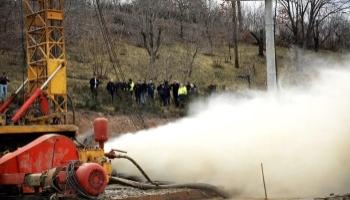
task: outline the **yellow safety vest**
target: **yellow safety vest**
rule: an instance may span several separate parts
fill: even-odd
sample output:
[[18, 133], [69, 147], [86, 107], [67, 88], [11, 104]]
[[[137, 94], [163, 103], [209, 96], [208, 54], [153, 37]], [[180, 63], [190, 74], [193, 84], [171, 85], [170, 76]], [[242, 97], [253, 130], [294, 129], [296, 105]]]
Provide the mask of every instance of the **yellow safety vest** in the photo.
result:
[[183, 87], [180, 87], [178, 91], [178, 95], [187, 95], [187, 87], [185, 86], [181, 86]]
[[134, 89], [134, 85], [135, 86], [134, 82], [131, 82], [130, 85], [130, 91], [131, 93]]

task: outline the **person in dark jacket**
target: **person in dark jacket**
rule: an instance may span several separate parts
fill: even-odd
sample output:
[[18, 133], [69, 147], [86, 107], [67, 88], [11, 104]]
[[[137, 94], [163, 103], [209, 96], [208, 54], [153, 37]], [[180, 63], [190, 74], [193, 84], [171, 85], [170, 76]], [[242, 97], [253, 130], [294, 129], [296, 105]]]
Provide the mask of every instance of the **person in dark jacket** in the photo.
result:
[[144, 104], [146, 103], [146, 96], [148, 87], [147, 84], [146, 80], [144, 80], [144, 81], [141, 85], [141, 103]]
[[141, 104], [141, 100], [142, 88], [142, 84], [140, 80], [138, 81], [137, 82], [134, 87], [135, 97], [137, 103], [140, 104]]
[[164, 97], [164, 84], [162, 83], [158, 85], [157, 90], [158, 95], [160, 104], [163, 105], [164, 105], [164, 100], [165, 102]]
[[106, 89], [107, 91], [111, 97], [111, 101], [113, 104], [114, 99], [115, 91], [116, 93], [116, 88], [114, 83], [113, 80], [110, 80], [107, 84]]
[[97, 98], [98, 93], [98, 89], [100, 82], [100, 80], [98, 79], [96, 75], [93, 75], [95, 76], [91, 79], [90, 80], [89, 85], [90, 83], [90, 88], [93, 99], [96, 100]]
[[164, 89], [163, 87], [164, 91], [164, 106], [168, 106], [170, 105], [171, 89], [169, 84], [168, 81], [165, 81], [164, 84]]
[[151, 100], [155, 99], [154, 98], [155, 86], [152, 80], [151, 79], [147, 85], [147, 90], [148, 98]]
[[176, 80], [172, 83], [171, 87], [174, 101], [175, 106], [178, 107], [179, 105], [178, 96], [178, 92], [180, 85]]

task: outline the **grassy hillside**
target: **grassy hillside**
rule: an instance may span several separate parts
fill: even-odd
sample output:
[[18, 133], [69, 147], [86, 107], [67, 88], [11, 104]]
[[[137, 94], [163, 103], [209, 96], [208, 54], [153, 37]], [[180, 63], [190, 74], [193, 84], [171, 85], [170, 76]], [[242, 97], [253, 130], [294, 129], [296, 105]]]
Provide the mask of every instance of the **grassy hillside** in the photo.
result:
[[[68, 54], [68, 85], [70, 95], [78, 108], [87, 108], [111, 113], [117, 111], [127, 113], [131, 110], [125, 110], [126, 107], [130, 107], [128, 101], [120, 101], [114, 105], [108, 104], [108, 97], [105, 91], [105, 85], [108, 78], [116, 80], [107, 53], [101, 52], [97, 55], [93, 55], [89, 50], [85, 49], [83, 43], [75, 46], [67, 46]], [[209, 55], [203, 54], [200, 50], [193, 64], [193, 73], [190, 81], [196, 83], [202, 93], [209, 84], [217, 84], [218, 88], [233, 91], [243, 90], [248, 88], [248, 81], [239, 77], [242, 75], [250, 75], [252, 79], [250, 84], [252, 89], [264, 90], [266, 86], [266, 75], [265, 58], [257, 57], [257, 46], [246, 44], [240, 44], [240, 69], [234, 68], [233, 61], [229, 61], [228, 47], [216, 48], [213, 55]], [[184, 81], [182, 72], [184, 63], [183, 60], [188, 50], [186, 46], [181, 44], [162, 46], [160, 52], [159, 57], [156, 62], [154, 73], [147, 73], [148, 65], [148, 55], [144, 49], [127, 43], [120, 43], [117, 50], [120, 62], [126, 77], [134, 80], [152, 78], [158, 83], [163, 80], [167, 79], [170, 81], [175, 80]], [[1, 71], [7, 71], [11, 80], [9, 90], [10, 92], [20, 85], [23, 79], [23, 68], [21, 57], [14, 52], [7, 52], [0, 56], [0, 65]], [[99, 103], [96, 105], [90, 101], [90, 92], [88, 86], [88, 82], [93, 73], [92, 67], [97, 63], [102, 64], [107, 72], [106, 77], [102, 81]], [[289, 72], [294, 70], [289, 50], [285, 48], [277, 48], [277, 55], [278, 71], [280, 77], [289, 76]], [[158, 113], [158, 107], [154, 107], [145, 108], [145, 112]]]

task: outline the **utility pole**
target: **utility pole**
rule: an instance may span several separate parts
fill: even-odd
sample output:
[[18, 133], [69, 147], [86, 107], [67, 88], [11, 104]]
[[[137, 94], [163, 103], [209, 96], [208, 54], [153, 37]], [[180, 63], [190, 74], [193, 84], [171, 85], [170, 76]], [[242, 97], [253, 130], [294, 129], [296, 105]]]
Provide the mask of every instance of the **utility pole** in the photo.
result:
[[275, 41], [274, 22], [273, 1], [271, 0], [231, 0], [232, 2], [235, 1], [265, 1], [265, 21], [266, 43], [266, 55], [267, 75], [267, 89], [271, 91], [277, 90], [278, 88], [277, 83], [277, 79], [276, 58]]
[[275, 53], [276, 55], [275, 48], [274, 25], [273, 12], [273, 5], [272, 0], [265, 0], [265, 21], [266, 41], [266, 54], [267, 74], [267, 89], [271, 91], [272, 91], [277, 89], [277, 73], [276, 66]]

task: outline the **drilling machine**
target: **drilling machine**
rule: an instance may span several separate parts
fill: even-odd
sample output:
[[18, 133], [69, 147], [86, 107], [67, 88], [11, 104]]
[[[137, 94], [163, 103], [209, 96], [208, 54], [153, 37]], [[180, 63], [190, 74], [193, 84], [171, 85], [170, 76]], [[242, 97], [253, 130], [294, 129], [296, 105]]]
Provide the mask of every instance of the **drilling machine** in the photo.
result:
[[[64, 0], [22, 0], [23, 4], [26, 54], [27, 78], [17, 90], [5, 101], [0, 103], [0, 199], [37, 199], [48, 199], [53, 200], [70, 198], [79, 199], [97, 199], [104, 191], [110, 180], [120, 184], [141, 189], [161, 189], [182, 188], [209, 191], [223, 197], [227, 195], [215, 187], [207, 184], [176, 184], [170, 185], [153, 182], [139, 165], [131, 158], [120, 153], [127, 153], [113, 149], [110, 153], [104, 153], [104, 144], [107, 140], [108, 121], [104, 118], [95, 119], [93, 123], [95, 140], [99, 146], [88, 147], [78, 142], [75, 138], [78, 133], [78, 127], [74, 125], [74, 108], [73, 117], [69, 117], [68, 106], [69, 97], [67, 93], [67, 64], [65, 46], [63, 20], [64, 22]], [[126, 159], [135, 165], [148, 182], [146, 183], [133, 181], [119, 177], [112, 177], [112, 170], [111, 159]], [[23, 104], [19, 101], [23, 95]]]
[[[63, 24], [64, 18], [64, 0], [22, 0], [24, 20], [27, 78], [17, 90], [6, 100], [0, 104], [0, 199], [13, 197], [43, 196], [55, 199], [70, 197], [81, 197], [87, 199], [93, 199], [103, 192], [108, 182], [112, 169], [110, 160], [106, 157], [103, 148], [103, 144], [107, 139], [107, 122], [104, 118], [94, 120], [95, 140], [101, 144], [97, 147], [84, 148], [77, 145], [74, 139], [78, 132], [78, 127], [69, 119], [67, 85], [67, 65]], [[23, 105], [19, 100], [23, 92]]]

